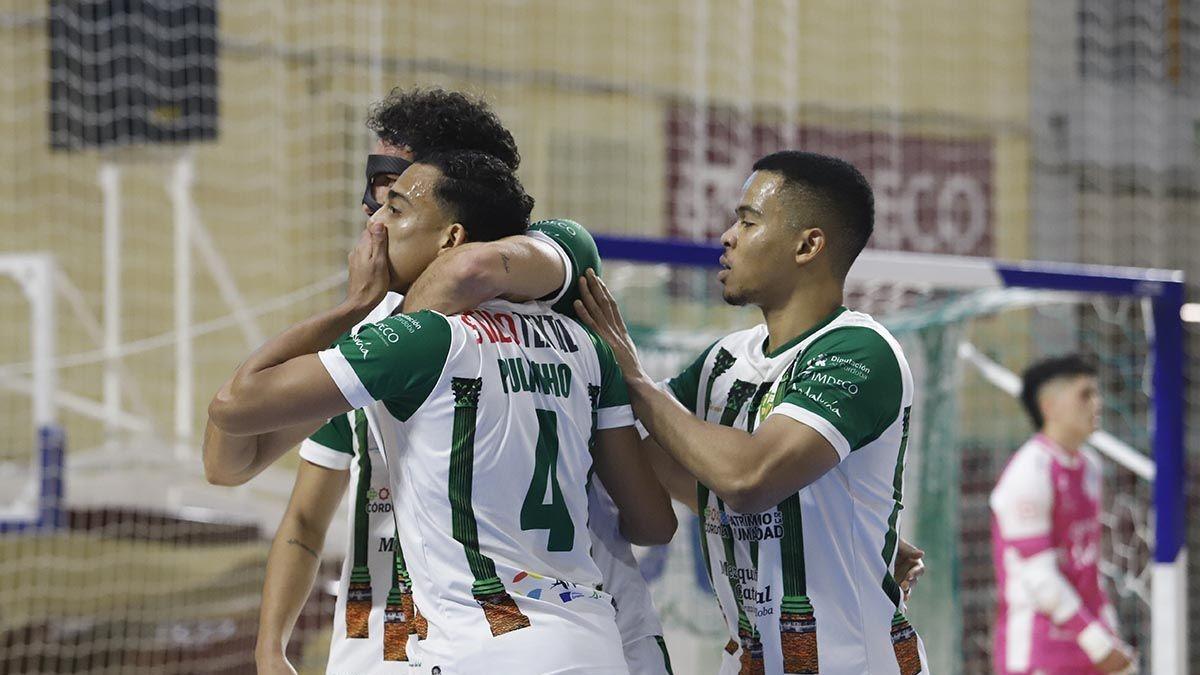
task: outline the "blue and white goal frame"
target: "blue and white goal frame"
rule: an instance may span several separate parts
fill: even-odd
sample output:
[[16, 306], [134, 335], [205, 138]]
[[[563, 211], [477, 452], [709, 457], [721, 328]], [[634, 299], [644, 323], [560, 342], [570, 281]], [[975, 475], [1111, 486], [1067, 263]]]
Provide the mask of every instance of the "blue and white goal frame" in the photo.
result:
[[[1005, 262], [984, 258], [865, 250], [849, 272], [849, 281], [915, 283], [950, 289], [1019, 288], [1144, 299], [1151, 303], [1154, 332], [1151, 338], [1153, 365], [1151, 398], [1153, 406], [1152, 457], [1155, 468], [1153, 482], [1154, 542], [1151, 599], [1151, 673], [1181, 673], [1186, 671], [1187, 611], [1185, 488], [1184, 332], [1181, 311], [1186, 296], [1182, 271], [1041, 262]], [[595, 241], [604, 260], [706, 267], [717, 267], [721, 246], [674, 241], [597, 236]]]
[[39, 531], [60, 526], [65, 521], [62, 509], [64, 444], [62, 431], [57, 422], [57, 368], [55, 364], [56, 346], [55, 262], [50, 253], [0, 254], [0, 274], [16, 282], [29, 304], [29, 344], [31, 367], [30, 377], [26, 379], [10, 374], [0, 373], [0, 384], [17, 391], [29, 391], [31, 404], [30, 437], [37, 450], [31, 469], [34, 498], [29, 500], [18, 499], [10, 503], [0, 499], [0, 533], [30, 530]]

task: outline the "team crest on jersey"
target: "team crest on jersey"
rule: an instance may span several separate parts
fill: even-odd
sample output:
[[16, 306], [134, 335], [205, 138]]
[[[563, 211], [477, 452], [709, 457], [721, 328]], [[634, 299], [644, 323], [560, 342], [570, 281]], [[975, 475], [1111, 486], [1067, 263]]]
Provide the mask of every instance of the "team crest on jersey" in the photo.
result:
[[382, 486], [378, 488], [371, 488], [366, 494], [367, 502], [364, 506], [367, 513], [391, 513], [393, 508], [390, 499], [390, 489], [386, 486]]
[[757, 424], [761, 425], [773, 410], [782, 400], [783, 389], [779, 386], [783, 378], [781, 378], [773, 383], [767, 393], [763, 398], [762, 402], [758, 410], [757, 420]]
[[729, 523], [727, 514], [722, 510], [715, 508], [706, 506], [704, 509], [704, 529], [706, 533], [718, 536], [725, 536], [729, 529]]

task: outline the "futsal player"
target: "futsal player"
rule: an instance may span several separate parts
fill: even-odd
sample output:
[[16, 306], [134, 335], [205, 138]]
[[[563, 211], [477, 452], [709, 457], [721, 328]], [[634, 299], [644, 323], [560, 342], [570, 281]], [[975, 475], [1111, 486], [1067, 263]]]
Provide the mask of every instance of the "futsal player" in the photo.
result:
[[440, 251], [474, 240], [487, 240], [522, 230], [531, 202], [506, 166], [481, 153], [448, 153], [422, 159], [404, 172], [352, 255], [348, 301], [282, 333], [249, 358], [209, 407], [213, 422], [230, 434], [260, 433], [361, 408], [372, 417], [388, 465], [399, 534], [413, 584], [414, 600], [428, 621], [428, 639], [421, 641], [422, 668], [441, 673], [627, 672], [612, 604], [588, 551], [590, 539], [586, 532], [587, 484], [593, 467], [620, 507], [622, 534], [636, 543], [663, 543], [676, 527], [668, 498], [637, 450], [621, 379], [603, 342], [542, 303], [487, 303], [469, 314], [448, 317], [429, 311], [393, 316], [322, 349], [365, 317], [389, 290], [403, 292]]
[[[347, 472], [351, 489], [347, 550], [339, 580], [328, 672], [393, 672], [419, 662], [415, 640], [424, 633], [424, 620], [412, 606], [403, 552], [396, 541], [387, 478], [372, 433], [360, 434], [364, 420], [351, 413], [331, 420], [301, 444], [301, 463], [289, 507], [276, 534], [268, 564], [257, 652], [260, 671], [291, 672], [284, 654], [287, 640], [315, 577], [320, 550], [333, 509], [345, 491]], [[580, 272], [590, 267], [599, 269], [600, 260], [589, 232], [574, 221], [551, 220], [534, 223], [526, 234], [456, 247], [435, 259], [409, 291], [408, 306], [455, 312], [497, 297], [546, 299], [559, 311], [572, 312]], [[511, 135], [485, 103], [453, 91], [434, 90], [397, 90], [373, 107], [367, 124], [380, 138], [368, 162], [363, 204], [368, 216], [380, 208], [390, 185], [417, 155], [455, 147], [475, 148], [497, 157], [515, 169], [520, 159]], [[627, 540], [619, 533], [617, 508], [601, 483], [592, 481], [590, 529], [593, 555], [620, 609], [617, 619], [628, 665], [634, 675], [660, 675], [671, 671], [659, 617]], [[244, 482], [288, 449], [291, 438], [279, 442], [280, 432], [258, 436], [256, 446], [220, 435], [210, 424], [208, 440], [233, 440], [235, 466], [246, 468], [235, 477], [214, 476], [224, 482]], [[364, 323], [378, 321], [396, 311], [403, 296], [390, 292]], [[219, 444], [206, 445], [206, 469], [218, 469]]]
[[1119, 637], [1115, 612], [1102, 586], [1099, 570], [1101, 547], [1100, 500], [1101, 470], [1098, 458], [1083, 444], [1098, 427], [1102, 402], [1095, 365], [1074, 353], [1037, 362], [1024, 371], [1021, 399], [1036, 432], [1012, 457], [991, 494], [993, 554], [998, 588], [998, 600], [993, 657], [997, 673], [1121, 673], [1133, 668], [1132, 651]]
[[787, 150], [760, 158], [743, 188], [733, 223], [721, 237], [724, 252], [718, 277], [726, 302], [759, 306], [765, 323], [717, 340], [662, 390], [645, 374], [617, 306], [601, 280], [589, 274], [578, 312], [611, 346], [626, 379], [635, 413], [651, 435], [647, 447], [672, 495], [699, 511], [704, 560], [729, 632], [719, 673], [917, 674], [927, 672], [923, 643], [904, 615], [903, 591], [891, 571], [896, 552], [914, 382], [901, 346], [877, 320], [843, 306], [845, 277], [873, 230], [873, 196], [869, 184], [854, 166], [833, 157]]

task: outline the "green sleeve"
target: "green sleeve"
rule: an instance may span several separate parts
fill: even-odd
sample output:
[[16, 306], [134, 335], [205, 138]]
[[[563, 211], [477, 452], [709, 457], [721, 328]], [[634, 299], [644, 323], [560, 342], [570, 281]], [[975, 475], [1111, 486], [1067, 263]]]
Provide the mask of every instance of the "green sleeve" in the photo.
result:
[[715, 342], [707, 348], [686, 368], [682, 372], [668, 380], [667, 386], [679, 402], [695, 414], [698, 400], [701, 374], [706, 360], [716, 343]]
[[796, 412], [796, 408], [811, 413], [833, 427], [846, 442], [845, 451], [857, 450], [877, 438], [899, 417], [902, 400], [902, 382], [900, 365], [891, 346], [880, 333], [865, 327], [850, 326], [833, 330], [819, 337], [803, 351], [791, 369], [782, 402], [772, 413], [783, 413], [805, 422], [805, 413]]
[[397, 419], [406, 420], [421, 406], [437, 384], [448, 356], [451, 339], [451, 329], [445, 317], [435, 312], [425, 310], [416, 313], [391, 316], [377, 323], [364, 325], [357, 334], [341, 340], [331, 349], [321, 353], [321, 360], [351, 405], [356, 408], [364, 407], [373, 401], [383, 401]]
[[[552, 306], [553, 310], [576, 319], [573, 305], [574, 300], [579, 299], [578, 280], [589, 267], [598, 275], [602, 273], [600, 257], [595, 243], [589, 232], [577, 222], [563, 219], [549, 219], [533, 223], [528, 229], [544, 234], [557, 243], [569, 259], [571, 279], [565, 292]], [[562, 289], [558, 290], [542, 299], [547, 301], [557, 296]]]
[[354, 455], [351, 432], [348, 420], [345, 415], [336, 415], [310, 436], [309, 440], [332, 450], [350, 455]]

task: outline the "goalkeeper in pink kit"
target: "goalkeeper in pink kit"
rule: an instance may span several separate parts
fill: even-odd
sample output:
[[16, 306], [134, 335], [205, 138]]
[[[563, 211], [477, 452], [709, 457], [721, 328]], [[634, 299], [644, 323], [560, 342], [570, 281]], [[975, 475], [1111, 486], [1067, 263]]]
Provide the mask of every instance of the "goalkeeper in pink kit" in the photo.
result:
[[1101, 548], [1100, 501], [1101, 470], [1098, 458], [1082, 444], [1098, 427], [1101, 402], [1095, 366], [1080, 356], [1071, 355], [1040, 361], [1027, 369], [1023, 377], [1022, 402], [1038, 431], [1014, 454], [990, 496], [993, 550], [999, 594], [993, 658], [997, 672], [1005, 674], [1114, 673], [1134, 672], [1132, 650], [1118, 637], [1115, 612], [1100, 584], [1099, 564]]

